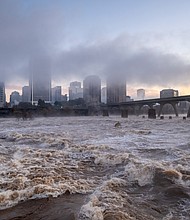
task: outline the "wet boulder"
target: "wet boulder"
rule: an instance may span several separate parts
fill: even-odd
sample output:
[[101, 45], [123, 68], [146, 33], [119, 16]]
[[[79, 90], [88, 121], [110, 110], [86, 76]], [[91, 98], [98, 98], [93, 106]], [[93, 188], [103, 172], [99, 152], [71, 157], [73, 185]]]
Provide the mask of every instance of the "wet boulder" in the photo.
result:
[[121, 127], [121, 123], [120, 122], [116, 122], [114, 126], [115, 127]]

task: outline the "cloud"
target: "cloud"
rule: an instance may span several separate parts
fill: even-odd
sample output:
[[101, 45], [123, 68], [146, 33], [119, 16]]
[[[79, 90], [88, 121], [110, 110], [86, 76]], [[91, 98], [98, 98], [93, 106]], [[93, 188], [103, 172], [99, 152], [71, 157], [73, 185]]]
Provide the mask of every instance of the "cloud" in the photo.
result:
[[[103, 79], [112, 76], [125, 77], [128, 84], [141, 84], [149, 86], [159, 85], [162, 86], [184, 85], [189, 81], [190, 65], [183, 58], [176, 54], [168, 53], [162, 51], [157, 48], [148, 46], [141, 40], [139, 35], [135, 36], [131, 36], [126, 34], [122, 34], [114, 38], [110, 37], [103, 39], [100, 38], [93, 40], [85, 38], [83, 42], [68, 49], [63, 49], [61, 45], [64, 45], [66, 33], [64, 28], [65, 22], [63, 9], [56, 0], [56, 5], [47, 0], [45, 4], [27, 5], [25, 0], [0, 0], [0, 79], [13, 84], [15, 80], [19, 79], [28, 80], [30, 70], [29, 65], [30, 61], [39, 57], [49, 57], [52, 64], [52, 78], [59, 84], [60, 80], [75, 78], [83, 80], [85, 76], [93, 74], [99, 75]], [[47, 66], [40, 65], [43, 74]]]
[[58, 4], [56, 7], [52, 5], [46, 5], [35, 7], [32, 5], [26, 5], [26, 2], [22, 0], [0, 0], [0, 49], [0, 75], [2, 80], [8, 81], [17, 79], [18, 77], [26, 79], [28, 78], [28, 64], [30, 59], [41, 54], [46, 55], [51, 53], [53, 56], [57, 43], [63, 36], [63, 15], [60, 11]]
[[190, 68], [190, 64], [185, 62], [181, 57], [175, 54], [164, 53], [163, 51], [153, 48], [147, 47], [143, 45], [140, 45], [138, 39], [134, 39], [127, 35], [123, 35], [111, 40], [106, 40], [99, 42], [98, 41], [88, 45], [82, 44], [76, 47], [66, 51], [63, 51], [57, 58], [55, 63], [57, 76], [59, 78], [62, 74], [68, 77], [77, 75], [81, 77], [92, 74], [96, 74], [104, 78], [116, 76], [117, 77], [125, 77], [128, 84], [133, 83], [148, 85], [162, 85], [160, 86], [177, 85], [186, 84], [189, 78]]

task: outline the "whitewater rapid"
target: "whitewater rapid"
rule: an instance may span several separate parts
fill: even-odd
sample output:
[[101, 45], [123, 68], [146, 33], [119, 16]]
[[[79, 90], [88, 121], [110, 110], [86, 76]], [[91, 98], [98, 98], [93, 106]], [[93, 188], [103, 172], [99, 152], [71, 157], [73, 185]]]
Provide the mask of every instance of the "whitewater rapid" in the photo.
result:
[[[190, 219], [190, 119], [184, 120], [180, 117], [171, 119], [166, 117], [162, 120], [158, 119], [154, 120], [132, 116], [126, 119], [117, 116], [101, 117], [66, 117], [36, 118], [32, 120], [24, 121], [11, 118], [7, 119], [0, 119], [0, 209], [2, 210], [15, 205], [22, 201], [47, 197], [56, 197], [62, 194], [81, 194], [87, 197], [77, 216], [78, 219], [106, 220], [111, 219], [164, 219]], [[114, 125], [119, 122], [119, 126]]]

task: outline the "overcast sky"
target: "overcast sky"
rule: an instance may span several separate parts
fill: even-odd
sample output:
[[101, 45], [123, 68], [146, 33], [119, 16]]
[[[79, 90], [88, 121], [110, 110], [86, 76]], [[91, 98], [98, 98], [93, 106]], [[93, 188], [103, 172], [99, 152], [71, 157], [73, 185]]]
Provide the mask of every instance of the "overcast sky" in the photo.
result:
[[[28, 84], [29, 72], [29, 63], [38, 57], [48, 57], [51, 66], [53, 85], [61, 85], [67, 88], [70, 81], [77, 80], [82, 81], [85, 76], [93, 74], [99, 75], [104, 83], [106, 78], [112, 75], [125, 76], [127, 80], [128, 94], [134, 96], [137, 88], [145, 88], [148, 96], [155, 96], [159, 94], [158, 91], [163, 88], [170, 88], [179, 89], [181, 94], [190, 94], [190, 1], [186, 0], [91, 0], [0, 0], [0, 81], [4, 81], [8, 92], [11, 90], [20, 90], [21, 87]], [[44, 73], [42, 64], [42, 73]]]

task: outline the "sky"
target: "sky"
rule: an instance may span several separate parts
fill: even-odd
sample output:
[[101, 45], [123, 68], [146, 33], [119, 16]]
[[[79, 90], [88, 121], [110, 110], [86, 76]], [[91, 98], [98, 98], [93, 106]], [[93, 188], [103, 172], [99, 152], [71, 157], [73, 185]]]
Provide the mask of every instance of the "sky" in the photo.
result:
[[[146, 97], [158, 97], [160, 90], [168, 88], [178, 89], [181, 95], [185, 95], [190, 94], [190, 27], [189, 23], [190, 17], [190, 0], [91, 0], [0, 0], [0, 80], [5, 82], [7, 95], [14, 90], [21, 91], [22, 86], [28, 85], [31, 61], [35, 59], [48, 58], [51, 65], [52, 82], [52, 86], [60, 85], [64, 88], [63, 93], [67, 93], [69, 82], [77, 80], [82, 81], [88, 75], [99, 75], [104, 86], [107, 78], [112, 76], [125, 77], [127, 81], [127, 94], [135, 98], [137, 89], [142, 88], [146, 89]], [[45, 75], [43, 69], [47, 69], [41, 64], [41, 72]]]

